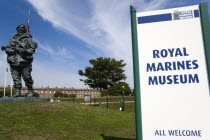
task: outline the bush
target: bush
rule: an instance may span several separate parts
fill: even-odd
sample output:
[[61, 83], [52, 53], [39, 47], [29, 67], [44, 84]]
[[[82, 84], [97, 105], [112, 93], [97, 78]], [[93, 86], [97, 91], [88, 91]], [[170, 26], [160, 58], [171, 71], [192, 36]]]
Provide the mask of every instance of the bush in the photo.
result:
[[54, 97], [63, 97], [63, 93], [60, 91], [56, 91], [54, 95]]
[[65, 95], [64, 93], [62, 97], [68, 97], [68, 94], [65, 93]]
[[[6, 88], [5, 95], [6, 96], [10, 97], [11, 89], [12, 88]], [[3, 97], [4, 93], [4, 89], [2, 89], [4, 88], [0, 89], [0, 97]], [[12, 95], [13, 95], [17, 92], [16, 91], [14, 88], [12, 91]]]
[[[36, 92], [34, 92], [33, 97], [40, 97], [40, 95]], [[22, 96], [26, 97], [28, 96], [28, 93], [27, 92], [26, 94]]]
[[77, 96], [74, 94], [71, 94], [68, 96], [73, 98]]

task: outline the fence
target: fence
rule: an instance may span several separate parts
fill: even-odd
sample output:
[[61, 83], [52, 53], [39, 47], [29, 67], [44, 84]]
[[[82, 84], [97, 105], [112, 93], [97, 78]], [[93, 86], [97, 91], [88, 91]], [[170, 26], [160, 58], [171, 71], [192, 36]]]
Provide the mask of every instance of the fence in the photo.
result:
[[133, 96], [125, 96], [123, 101], [123, 98], [119, 96], [115, 97], [110, 97], [100, 98], [96, 98], [92, 99], [91, 105], [99, 106], [104, 108], [111, 109], [119, 110], [124, 111], [134, 112], [135, 111], [135, 107], [134, 98]]
[[[110, 96], [108, 97], [103, 97], [91, 98], [91, 100], [87, 102], [84, 102], [84, 98], [72, 97], [63, 98], [59, 98], [60, 100], [65, 101], [69, 101], [78, 103], [88, 105], [95, 106], [108, 109], [122, 110], [129, 112], [134, 112], [135, 110], [135, 102], [134, 96], [124, 96], [124, 101], [123, 101], [121, 96]], [[56, 97], [55, 99], [57, 99]]]

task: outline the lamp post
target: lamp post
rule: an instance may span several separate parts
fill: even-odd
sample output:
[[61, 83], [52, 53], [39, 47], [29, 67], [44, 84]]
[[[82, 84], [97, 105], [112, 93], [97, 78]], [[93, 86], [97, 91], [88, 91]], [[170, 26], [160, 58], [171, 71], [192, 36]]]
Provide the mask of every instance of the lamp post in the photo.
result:
[[[107, 87], [107, 91], [109, 90], [110, 86], [109, 84]], [[108, 96], [110, 96], [110, 93], [108, 92]]]
[[122, 111], [124, 111], [124, 94], [125, 90], [124, 92], [124, 86], [122, 86], [123, 90], [122, 91]]

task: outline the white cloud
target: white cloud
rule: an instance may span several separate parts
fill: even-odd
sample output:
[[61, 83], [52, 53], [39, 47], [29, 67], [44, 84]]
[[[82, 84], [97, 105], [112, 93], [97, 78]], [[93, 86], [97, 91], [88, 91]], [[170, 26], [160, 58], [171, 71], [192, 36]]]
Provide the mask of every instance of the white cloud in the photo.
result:
[[[130, 5], [134, 5], [137, 9], [137, 11], [145, 11], [150, 10], [161, 9], [164, 7], [168, 0], [151, 0], [149, 3], [145, 0], [137, 0], [133, 1], [127, 0], [86, 0], [84, 5], [81, 0], [76, 1], [60, 0], [41, 0], [27, 0], [37, 11], [40, 16], [45, 20], [51, 23], [55, 28], [74, 36], [87, 43], [89, 48], [93, 51], [99, 56], [113, 57], [117, 59], [124, 59], [127, 64], [126, 69], [126, 73], [128, 77], [128, 82], [133, 86], [133, 81], [132, 56], [132, 52], [130, 26], [130, 10], [129, 12]], [[50, 47], [43, 48], [50, 53], [55, 53], [55, 51]], [[65, 56], [67, 51], [68, 50], [64, 49], [59, 52]], [[86, 5], [89, 8], [85, 8]]]
[[56, 56], [68, 59], [70, 59], [74, 58], [73, 54], [70, 52], [71, 51], [66, 49], [68, 48], [59, 46], [55, 47], [56, 46], [52, 47], [48, 44], [44, 44], [40, 42], [40, 41], [36, 39], [35, 41], [38, 43], [38, 47], [44, 51], [45, 51], [49, 54], [53, 56]]

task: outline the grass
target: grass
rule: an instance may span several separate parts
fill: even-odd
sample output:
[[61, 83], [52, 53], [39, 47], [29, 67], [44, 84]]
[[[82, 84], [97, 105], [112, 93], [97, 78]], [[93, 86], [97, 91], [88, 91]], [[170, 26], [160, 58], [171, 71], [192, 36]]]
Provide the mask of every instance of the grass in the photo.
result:
[[0, 103], [0, 139], [7, 140], [14, 139], [29, 140], [43, 140], [47, 139], [54, 140], [100, 140], [111, 139], [115, 140], [120, 139], [135, 139], [135, 114], [132, 112], [122, 112], [115, 110], [97, 107], [92, 106], [82, 105], [78, 103], [70, 102], [52, 102], [54, 103], [46, 102], [10, 102], [8, 103]]

